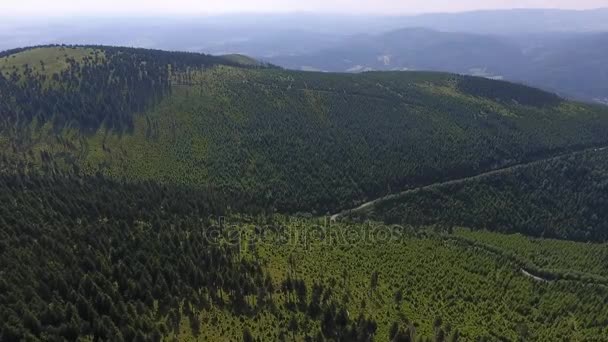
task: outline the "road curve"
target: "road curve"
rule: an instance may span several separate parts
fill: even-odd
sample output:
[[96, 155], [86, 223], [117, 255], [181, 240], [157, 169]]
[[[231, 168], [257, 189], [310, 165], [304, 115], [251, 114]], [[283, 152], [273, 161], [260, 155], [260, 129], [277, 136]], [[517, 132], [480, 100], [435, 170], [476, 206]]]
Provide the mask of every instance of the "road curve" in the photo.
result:
[[476, 175], [458, 179], [442, 182], [434, 183], [427, 185], [410, 189], [397, 193], [385, 196], [366, 202], [355, 208], [350, 209], [334, 214], [330, 216], [330, 221], [335, 221], [340, 218], [348, 215], [352, 213], [358, 212], [375, 205], [378, 203], [397, 198], [410, 193], [420, 190], [428, 189], [437, 186], [459, 184], [470, 180], [481, 179], [485, 177], [508, 172], [524, 167], [573, 155], [576, 155], [588, 152], [601, 152], [608, 149], [608, 146], [604, 146], [600, 147], [593, 147], [556, 155], [552, 157], [541, 159], [525, 163], [521, 163], [489, 171]]

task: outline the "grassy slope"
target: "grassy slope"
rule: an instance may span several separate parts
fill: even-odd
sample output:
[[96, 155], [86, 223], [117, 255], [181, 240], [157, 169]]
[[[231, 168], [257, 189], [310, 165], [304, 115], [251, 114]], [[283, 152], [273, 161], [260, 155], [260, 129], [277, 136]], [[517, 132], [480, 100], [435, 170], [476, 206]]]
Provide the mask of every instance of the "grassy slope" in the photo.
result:
[[[454, 75], [435, 73], [372, 73], [348, 75], [216, 67], [191, 73], [187, 84], [177, 77], [173, 92], [150, 111], [136, 115], [134, 134], [118, 134], [101, 129], [93, 135], [83, 135], [67, 127], [58, 137], [49, 127], [33, 128], [29, 133], [33, 141], [20, 152], [33, 151], [33, 161], [39, 164], [39, 151], [47, 151], [61, 164], [62, 158], [73, 160], [83, 169], [131, 179], [150, 179], [194, 185], [212, 184], [259, 195], [262, 200], [278, 203], [279, 209], [291, 211], [302, 210], [323, 214], [352, 206], [367, 199], [417, 185], [470, 174], [556, 151], [605, 141], [603, 133], [608, 127], [608, 114], [603, 109], [570, 102], [550, 101], [546, 104], [525, 106], [491, 92], [487, 94], [461, 87]], [[492, 83], [486, 86], [506, 87], [506, 83]], [[37, 49], [18, 54], [38, 54]], [[52, 49], [48, 55], [59, 53]]]
[[[16, 71], [20, 73], [25, 65], [27, 65], [34, 70], [35, 73], [50, 75], [61, 72], [67, 69], [69, 65], [66, 61], [66, 57], [79, 61], [88, 56], [93, 56], [97, 52], [93, 49], [87, 48], [51, 47], [46, 47], [42, 48], [35, 48], [0, 58], [0, 70], [5, 76], [9, 76], [12, 72]], [[41, 61], [44, 63], [44, 71], [42, 66]]]

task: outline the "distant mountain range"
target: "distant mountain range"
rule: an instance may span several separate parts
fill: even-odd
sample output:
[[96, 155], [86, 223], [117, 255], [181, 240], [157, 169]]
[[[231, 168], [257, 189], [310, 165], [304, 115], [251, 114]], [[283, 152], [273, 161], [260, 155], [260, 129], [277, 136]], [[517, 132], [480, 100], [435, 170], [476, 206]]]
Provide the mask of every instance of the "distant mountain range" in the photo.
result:
[[457, 13], [426, 14], [402, 18], [400, 22], [402, 27], [426, 27], [444, 31], [480, 33], [497, 34], [509, 34], [539, 32], [585, 32], [604, 31], [608, 30], [608, 23], [606, 19], [608, 15], [608, 8], [578, 11], [574, 10], [534, 9], [492, 10], [476, 11]]
[[292, 69], [355, 72], [370, 70], [424, 70], [445, 71], [510, 80], [536, 86], [574, 99], [608, 103], [607, 33], [608, 29], [608, 9], [577, 11], [563, 10], [512, 10], [427, 14], [412, 16], [354, 16], [306, 13], [278, 14], [238, 14], [202, 17], [110, 18], [88, 18], [28, 19], [0, 18], [0, 50], [42, 44], [99, 44], [224, 54], [242, 54]]
[[361, 35], [347, 39], [341, 44], [335, 47], [305, 55], [275, 57], [268, 59], [272, 62], [290, 68], [308, 67], [326, 71], [402, 70], [442, 70], [461, 73], [468, 73], [479, 69], [480, 73], [483, 69], [491, 70], [497, 77], [512, 68], [505, 65], [504, 60], [521, 68], [525, 63], [525, 58], [519, 46], [505, 38], [464, 33], [455, 33], [441, 32], [423, 28], [412, 28], [399, 30], [379, 35]]
[[276, 14], [238, 14], [196, 17], [131, 17], [21, 18], [17, 19], [0, 15], [0, 50], [35, 45], [59, 43], [74, 44], [88, 43], [182, 50], [203, 50], [209, 53], [234, 52], [260, 56], [295, 53], [300, 49], [316, 50], [328, 47], [346, 37], [362, 34], [379, 34], [400, 29], [422, 27], [439, 31], [507, 35], [555, 32], [562, 33], [601, 32], [608, 31], [608, 8], [582, 11], [560, 10], [506, 10], [388, 16], [362, 16], [306, 13]]
[[375, 70], [424, 70], [443, 71], [515, 81], [543, 88], [564, 96], [581, 100], [606, 103], [608, 99], [608, 66], [605, 62], [608, 58], [608, 33], [540, 33], [532, 35], [518, 35], [506, 36], [465, 33], [442, 32], [423, 28], [408, 28], [377, 35], [360, 35], [346, 39], [340, 44], [334, 47], [306, 54], [274, 57], [267, 59], [272, 63], [288, 68], [306, 70], [314, 70], [338, 72], [355, 72]]

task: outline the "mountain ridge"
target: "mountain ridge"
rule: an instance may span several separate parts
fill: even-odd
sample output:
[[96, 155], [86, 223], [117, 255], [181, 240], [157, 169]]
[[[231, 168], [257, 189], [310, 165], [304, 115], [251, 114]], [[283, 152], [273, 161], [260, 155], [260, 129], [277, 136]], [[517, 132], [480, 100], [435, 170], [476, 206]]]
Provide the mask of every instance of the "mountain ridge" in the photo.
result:
[[[105, 78], [103, 68], [92, 72], [95, 77], [84, 83], [77, 78], [67, 78], [75, 92], [64, 100], [77, 101], [83, 109], [70, 114], [35, 116], [28, 107], [20, 108], [5, 102], [11, 108], [19, 108], [17, 117], [5, 122], [5, 147], [9, 157], [23, 160], [35, 167], [66, 167], [135, 179], [159, 180], [199, 186], [217, 185], [231, 191], [260, 194], [260, 203], [273, 203], [280, 211], [325, 213], [352, 206], [354, 200], [375, 197], [383, 193], [460, 175], [470, 175], [502, 165], [558, 152], [571, 146], [595, 144], [606, 140], [601, 133], [608, 122], [607, 112], [601, 108], [563, 100], [552, 94], [510, 83], [443, 73], [407, 72], [378, 72], [358, 74], [337, 74], [298, 72], [269, 68], [244, 68], [203, 56], [177, 53], [174, 73], [164, 69], [173, 53], [127, 49], [117, 55], [107, 50], [119, 59], [103, 61], [100, 67], [126, 70], [125, 80], [118, 83], [125, 89], [134, 89], [130, 97], [109, 96], [113, 90], [105, 83], [116, 84], [117, 80]], [[98, 96], [107, 93], [105, 109], [90, 113], [85, 109], [98, 103]], [[75, 75], [98, 67], [74, 64], [66, 75]], [[101, 93], [89, 100], [87, 88], [93, 85]], [[150, 97], [148, 87], [160, 87], [156, 96]], [[142, 73], [146, 71], [148, 78], [131, 77]], [[119, 117], [112, 108], [124, 108]], [[84, 135], [78, 125], [90, 130]], [[10, 87], [16, 86], [9, 80], [4, 81]], [[151, 61], [141, 65], [140, 58]]]
[[606, 70], [602, 61], [608, 58], [608, 51], [604, 47], [607, 34], [603, 32], [557, 34], [553, 33], [521, 34], [510, 36], [461, 32], [441, 31], [434, 29], [414, 27], [400, 29], [379, 34], [360, 35], [343, 39], [341, 43], [333, 47], [298, 55], [286, 56], [276, 56], [269, 59], [273, 63], [292, 69], [301, 69], [305, 68], [329, 71], [354, 72], [369, 70], [428, 70], [450, 72], [506, 80], [525, 84], [558, 93], [562, 96], [592, 102], [604, 103], [608, 93], [605, 87]]

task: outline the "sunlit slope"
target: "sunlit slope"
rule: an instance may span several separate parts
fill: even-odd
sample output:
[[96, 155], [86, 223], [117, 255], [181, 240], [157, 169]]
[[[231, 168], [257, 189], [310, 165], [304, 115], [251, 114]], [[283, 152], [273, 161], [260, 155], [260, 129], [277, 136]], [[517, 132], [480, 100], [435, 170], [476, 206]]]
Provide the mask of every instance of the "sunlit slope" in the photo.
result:
[[[604, 144], [608, 121], [608, 111], [604, 108], [563, 101], [556, 96], [519, 85], [440, 73], [366, 73], [357, 75], [313, 73], [227, 66], [215, 60], [200, 67], [191, 64], [169, 67], [170, 72], [158, 74], [170, 78], [169, 90], [158, 92], [151, 104], [136, 106], [118, 118], [111, 115], [113, 125], [100, 121], [92, 132], [83, 133], [75, 124], [69, 122], [51, 127], [38, 121], [26, 127], [17, 139], [4, 139], [4, 146], [13, 146], [9, 155], [37, 164], [73, 168], [129, 179], [147, 179], [201, 186], [209, 185], [253, 195], [259, 204], [274, 204], [280, 211], [299, 211], [323, 214], [352, 206], [367, 199], [415, 186], [475, 174], [495, 168], [587, 146]], [[171, 53], [163, 53], [158, 68], [171, 59]], [[146, 68], [153, 64], [155, 55], [151, 54]]]
[[95, 58], [93, 57], [103, 58], [103, 51], [92, 48], [75, 48], [58, 46], [56, 47], [42, 47], [30, 49], [7, 55], [0, 53], [0, 70], [5, 77], [10, 77], [12, 72], [22, 73], [26, 67], [31, 69], [35, 73], [44, 74], [49, 76], [70, 69], [69, 59], [80, 62], [86, 58]]

